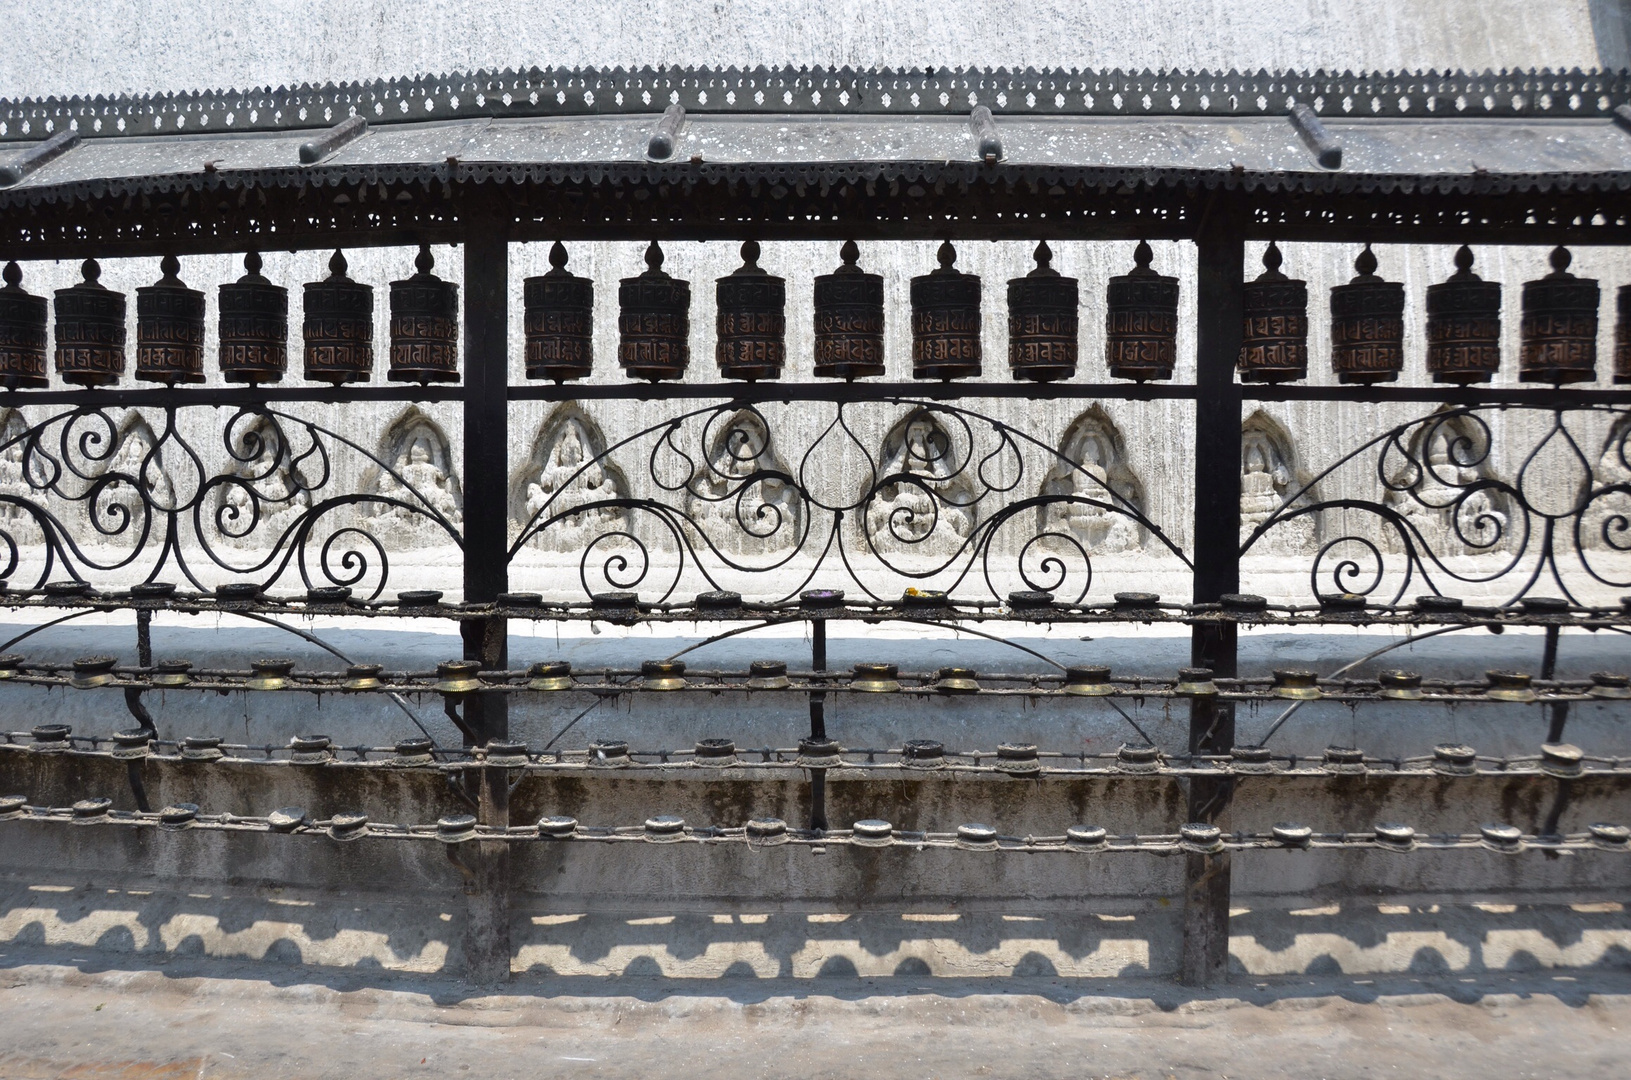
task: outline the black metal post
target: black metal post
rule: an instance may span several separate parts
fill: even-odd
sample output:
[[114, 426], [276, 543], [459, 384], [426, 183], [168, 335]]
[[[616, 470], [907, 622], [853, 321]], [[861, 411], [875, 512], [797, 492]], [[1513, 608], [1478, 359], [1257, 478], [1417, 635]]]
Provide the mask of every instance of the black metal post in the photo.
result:
[[[1241, 343], [1244, 270], [1243, 220], [1236, 208], [1226, 205], [1214, 207], [1198, 239], [1197, 392], [1194, 448], [1193, 601], [1209, 604], [1239, 589], [1239, 556], [1242, 396], [1233, 374]], [[1205, 986], [1224, 981], [1227, 973], [1231, 872], [1230, 855], [1187, 855], [1181, 978], [1186, 985]], [[1199, 697], [1192, 699], [1189, 742], [1190, 753], [1227, 753], [1234, 742], [1234, 705]], [[1231, 623], [1206, 623], [1193, 629], [1191, 663], [1225, 677], [1236, 675], [1237, 628]], [[1233, 782], [1198, 778], [1189, 781], [1188, 820], [1226, 826]]]
[[[506, 222], [495, 215], [472, 218], [465, 233], [464, 265], [465, 396], [464, 401], [464, 589], [466, 602], [490, 602], [507, 589], [508, 365], [508, 240]], [[468, 975], [480, 982], [495, 982], [510, 974], [509, 893], [509, 845], [501, 841], [484, 841], [472, 863], [464, 951]], [[508, 666], [506, 619], [483, 618], [463, 621], [464, 657], [480, 661], [485, 670], [502, 670]], [[467, 742], [482, 745], [508, 736], [507, 698], [500, 692], [469, 694], [465, 708]], [[484, 767], [474, 771], [479, 821], [494, 828], [508, 828], [508, 775], [505, 769]]]
[[[1560, 626], [1553, 625], [1546, 627], [1541, 678], [1547, 680], [1555, 679], [1560, 632]], [[1547, 741], [1551, 743], [1561, 742], [1569, 713], [1569, 702], [1554, 702], [1549, 705], [1549, 725]]]
[[[823, 830], [827, 828], [825, 789], [826, 768], [810, 769], [811, 787], [811, 830]], [[813, 619], [811, 623], [812, 639], [812, 670], [823, 671], [827, 669], [826, 644], [826, 634], [827, 624], [825, 619]], [[810, 694], [810, 739], [820, 740], [827, 738], [824, 709], [826, 692], [812, 690]]]

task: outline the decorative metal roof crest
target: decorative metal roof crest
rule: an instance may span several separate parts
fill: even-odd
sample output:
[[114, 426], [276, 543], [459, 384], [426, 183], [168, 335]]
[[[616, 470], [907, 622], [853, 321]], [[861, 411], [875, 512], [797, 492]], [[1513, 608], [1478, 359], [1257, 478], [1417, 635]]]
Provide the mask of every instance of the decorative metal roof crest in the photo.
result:
[[1631, 71], [1425, 72], [1408, 73], [1188, 72], [972, 69], [730, 68], [533, 68], [321, 85], [128, 96], [80, 96], [0, 101], [0, 142], [33, 142], [68, 129], [86, 138], [231, 131], [294, 131], [328, 127], [360, 114], [371, 124], [451, 119], [660, 113], [673, 103], [690, 112], [785, 114], [965, 115], [981, 104], [998, 115], [1286, 116], [1299, 103], [1326, 117], [1602, 118], [1631, 101]]

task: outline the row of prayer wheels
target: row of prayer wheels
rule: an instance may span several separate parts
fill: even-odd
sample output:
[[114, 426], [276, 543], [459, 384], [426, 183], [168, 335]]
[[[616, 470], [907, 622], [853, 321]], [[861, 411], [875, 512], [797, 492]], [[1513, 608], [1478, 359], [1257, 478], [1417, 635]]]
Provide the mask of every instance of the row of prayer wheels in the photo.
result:
[[[374, 365], [373, 287], [349, 279], [344, 256], [337, 251], [330, 261], [330, 277], [304, 286], [304, 378], [337, 385], [369, 379]], [[458, 380], [458, 287], [433, 275], [429, 247], [420, 247], [414, 276], [391, 283], [390, 380], [426, 383]], [[219, 288], [219, 367], [225, 381], [254, 384], [281, 381], [287, 369], [288, 292], [261, 275], [262, 259], [252, 250], [244, 259], [246, 275]], [[100, 284], [100, 266], [89, 259], [82, 266], [83, 281], [55, 293], [55, 364], [62, 381], [92, 388], [118, 382], [126, 364], [126, 297]], [[136, 379], [169, 385], [204, 382], [205, 295], [179, 280], [179, 260], [165, 255], [158, 283], [137, 289]], [[5, 289], [0, 289], [0, 384], [9, 389], [46, 387], [46, 300], [23, 291], [20, 269], [12, 262], [4, 270]]]
[[[1522, 285], [1519, 380], [1557, 384], [1595, 381], [1600, 288], [1598, 282], [1568, 273], [1571, 255], [1560, 246], [1551, 253], [1552, 273]], [[1465, 385], [1490, 381], [1500, 368], [1501, 286], [1473, 273], [1474, 253], [1464, 245], [1455, 253], [1456, 274], [1426, 289], [1426, 367], [1435, 382]], [[1368, 244], [1355, 261], [1356, 278], [1331, 290], [1331, 367], [1341, 383], [1360, 384], [1395, 381], [1404, 367], [1404, 285], [1378, 276], [1378, 262]], [[1242, 381], [1278, 383], [1307, 377], [1307, 284], [1281, 273], [1282, 255], [1272, 242], [1263, 254], [1264, 273], [1244, 286], [1243, 339], [1237, 367]], [[1619, 289], [1614, 372], [1615, 383], [1631, 383], [1631, 285]]]
[[[1599, 283], [1568, 274], [1569, 252], [1560, 246], [1552, 254], [1553, 273], [1522, 286], [1520, 379], [1558, 384], [1595, 380]], [[949, 241], [938, 248], [939, 269], [910, 280], [913, 378], [929, 380], [973, 379], [982, 373], [981, 278], [955, 269], [956, 251]], [[1453, 277], [1427, 289], [1427, 369], [1436, 382], [1464, 384], [1490, 381], [1499, 369], [1501, 286], [1473, 274], [1471, 249], [1460, 248]], [[1368, 245], [1356, 260], [1357, 278], [1331, 290], [1331, 369], [1344, 384], [1395, 381], [1403, 368], [1405, 286], [1377, 276], [1377, 260]], [[1152, 251], [1140, 242], [1131, 272], [1110, 278], [1106, 300], [1106, 364], [1112, 377], [1139, 381], [1169, 379], [1176, 364], [1178, 280], [1151, 270]], [[814, 281], [814, 375], [847, 380], [884, 374], [883, 277], [861, 270], [857, 245], [845, 242], [837, 270]], [[1008, 282], [1009, 363], [1015, 379], [1047, 382], [1073, 377], [1078, 361], [1079, 283], [1053, 269], [1046, 242], [1037, 245], [1035, 270]], [[760, 246], [751, 240], [742, 245], [743, 266], [717, 281], [717, 364], [722, 377], [751, 381], [779, 379], [785, 363], [785, 280], [759, 267]], [[654, 381], [681, 379], [689, 366], [690, 284], [662, 271], [663, 251], [652, 241], [646, 252], [647, 271], [619, 282], [619, 364], [630, 378]], [[526, 377], [563, 383], [591, 375], [594, 282], [568, 272], [565, 246], [553, 244], [550, 272], [524, 281]], [[435, 276], [428, 246], [420, 248], [414, 276], [391, 283], [389, 380], [425, 383], [457, 381], [459, 289]], [[373, 368], [373, 287], [349, 279], [344, 256], [334, 253], [328, 278], [304, 285], [304, 378], [336, 385], [369, 379]], [[1237, 367], [1243, 381], [1279, 383], [1308, 376], [1307, 283], [1282, 274], [1280, 249], [1271, 243], [1263, 256], [1265, 272], [1243, 288], [1243, 339]], [[219, 290], [219, 366], [226, 382], [277, 383], [287, 372], [288, 291], [262, 277], [259, 254], [248, 253], [245, 276]], [[204, 381], [205, 296], [180, 281], [178, 260], [165, 256], [159, 282], [137, 290], [136, 379], [172, 385]], [[97, 262], [87, 259], [82, 283], [56, 292], [56, 368], [64, 382], [86, 386], [114, 384], [125, 369], [125, 296], [100, 285]], [[0, 291], [0, 384], [11, 389], [47, 386], [46, 300], [22, 290], [20, 269], [11, 263]], [[1631, 285], [1619, 289], [1614, 381], [1631, 383]]]

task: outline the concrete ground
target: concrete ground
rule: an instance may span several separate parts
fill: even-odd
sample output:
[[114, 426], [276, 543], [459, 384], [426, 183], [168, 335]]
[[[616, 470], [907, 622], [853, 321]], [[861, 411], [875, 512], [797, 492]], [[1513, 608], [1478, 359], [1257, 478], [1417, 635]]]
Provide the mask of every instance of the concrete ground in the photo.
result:
[[784, 982], [608, 978], [602, 988], [520, 977], [499, 992], [416, 975], [303, 973], [304, 984], [285, 968], [172, 960], [145, 971], [103, 969], [91, 961], [66, 965], [14, 948], [0, 956], [0, 1075], [8, 1080], [270, 1078], [532, 1077], [733, 1078], [965, 1077], [1328, 1080], [1365, 1077], [1600, 1078], [1621, 1075], [1631, 1043], [1631, 975], [1608, 971], [1448, 977], [1244, 979], [1217, 991], [1191, 991], [1164, 981], [882, 979]]

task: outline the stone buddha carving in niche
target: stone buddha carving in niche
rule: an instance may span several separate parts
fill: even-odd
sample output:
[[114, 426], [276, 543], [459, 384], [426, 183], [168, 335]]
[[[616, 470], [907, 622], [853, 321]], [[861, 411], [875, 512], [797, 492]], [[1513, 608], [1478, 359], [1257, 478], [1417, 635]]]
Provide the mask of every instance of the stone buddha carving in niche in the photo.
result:
[[745, 479], [762, 470], [786, 471], [772, 450], [769, 432], [758, 417], [745, 411], [732, 418], [709, 450], [708, 467], [693, 484], [688, 513], [712, 544], [724, 552], [744, 554], [783, 550], [795, 543], [801, 534], [801, 505], [781, 479], [762, 479], [743, 486]]
[[424, 542], [434, 542], [441, 531], [423, 511], [427, 509], [439, 515], [456, 528], [462, 521], [460, 488], [451, 471], [451, 457], [445, 437], [426, 419], [420, 417], [395, 424], [395, 437], [387, 436], [388, 453], [380, 455], [391, 467], [380, 471], [375, 482], [375, 492], [381, 496], [397, 500], [406, 505], [376, 504], [375, 527], [405, 533]]
[[[1088, 500], [1116, 506], [1124, 499], [1138, 509], [1142, 500], [1140, 486], [1127, 468], [1118, 449], [1118, 440], [1106, 426], [1108, 421], [1089, 416], [1079, 420], [1063, 443], [1062, 456], [1067, 460], [1057, 465], [1043, 488], [1043, 495]], [[1043, 531], [1071, 536], [1090, 553], [1113, 553], [1139, 549], [1142, 545], [1139, 525], [1133, 518], [1088, 502], [1063, 501], [1049, 503], [1044, 511]]]
[[[235, 463], [233, 474], [244, 482], [221, 485], [219, 500], [226, 511], [219, 516], [228, 541], [239, 547], [272, 548], [310, 507], [310, 495], [295, 474], [273, 425], [262, 423], [253, 428], [254, 437], [246, 437], [241, 444], [247, 447], [259, 439], [260, 453], [248, 463]], [[259, 517], [252, 529], [249, 523], [258, 511]], [[248, 488], [253, 488], [256, 498], [252, 498]]]
[[[1259, 526], [1273, 518], [1290, 498], [1295, 504], [1310, 501], [1297, 477], [1287, 437], [1266, 425], [1270, 422], [1256, 417], [1246, 427], [1242, 436], [1242, 466], [1240, 508], [1240, 537], [1243, 544]], [[1317, 540], [1317, 523], [1311, 514], [1287, 518], [1274, 524], [1250, 549], [1252, 554], [1296, 553], [1309, 551]]]
[[[37, 495], [26, 481], [24, 473], [24, 460], [25, 442], [22, 437], [27, 428], [20, 414], [14, 410], [7, 410], [0, 422], [0, 445], [5, 446], [0, 452], [0, 495], [10, 495], [28, 499]], [[16, 503], [0, 502], [0, 519], [17, 519], [26, 516], [26, 511]]]
[[542, 455], [542, 462], [524, 488], [525, 524], [561, 517], [536, 536], [536, 542], [548, 549], [569, 552], [576, 551], [601, 534], [624, 527], [624, 514], [619, 507], [600, 506], [577, 513], [569, 513], [574, 509], [625, 497], [613, 476], [598, 460], [590, 460], [589, 446], [594, 442], [577, 417], [563, 417]]
[[[115, 505], [124, 507], [130, 514], [130, 524], [123, 536], [130, 536], [130, 530], [138, 528], [144, 514], [151, 512], [156, 515], [175, 507], [176, 496], [174, 486], [166, 470], [162, 450], [154, 455], [144, 474], [143, 469], [157, 443], [156, 437], [146, 422], [138, 416], [127, 422], [120, 436], [119, 448], [100, 475], [115, 473], [134, 478], [134, 482], [122, 479], [114, 482], [97, 501], [102, 510], [101, 519], [105, 526], [117, 527], [119, 520], [105, 511]], [[95, 539], [118, 542], [119, 536], [105, 537], [96, 532]]]
[[[1631, 549], [1631, 493], [1621, 490], [1607, 492], [1594, 500], [1583, 510], [1579, 544], [1586, 550], [1626, 552]], [[1631, 487], [1631, 470], [1621, 458], [1622, 446], [1631, 458], [1631, 417], [1617, 423], [1609, 433], [1594, 469], [1590, 484], [1591, 492], [1620, 485]]]
[[[1466, 432], [1451, 422], [1430, 428], [1430, 440], [1423, 453], [1419, 443], [1416, 449], [1421, 465], [1415, 470], [1416, 482], [1410, 491], [1389, 492], [1385, 502], [1394, 507], [1431, 551], [1440, 556], [1474, 554], [1502, 549], [1511, 538], [1509, 515], [1500, 504], [1500, 498], [1485, 490], [1467, 491], [1488, 478], [1478, 465], [1464, 464], [1464, 453], [1460, 459], [1451, 443], [1468, 438]], [[1406, 464], [1396, 474], [1392, 481], [1398, 485], [1409, 478], [1413, 470]], [[1399, 549], [1403, 547], [1394, 529], [1388, 529], [1390, 548]]]
[[864, 518], [868, 536], [877, 550], [940, 556], [954, 553], [973, 530], [974, 512], [966, 504], [971, 498], [966, 482], [951, 476], [955, 456], [949, 435], [933, 418], [920, 413], [910, 418], [899, 435], [886, 439], [879, 477], [902, 476], [915, 478], [882, 485], [870, 501]]

